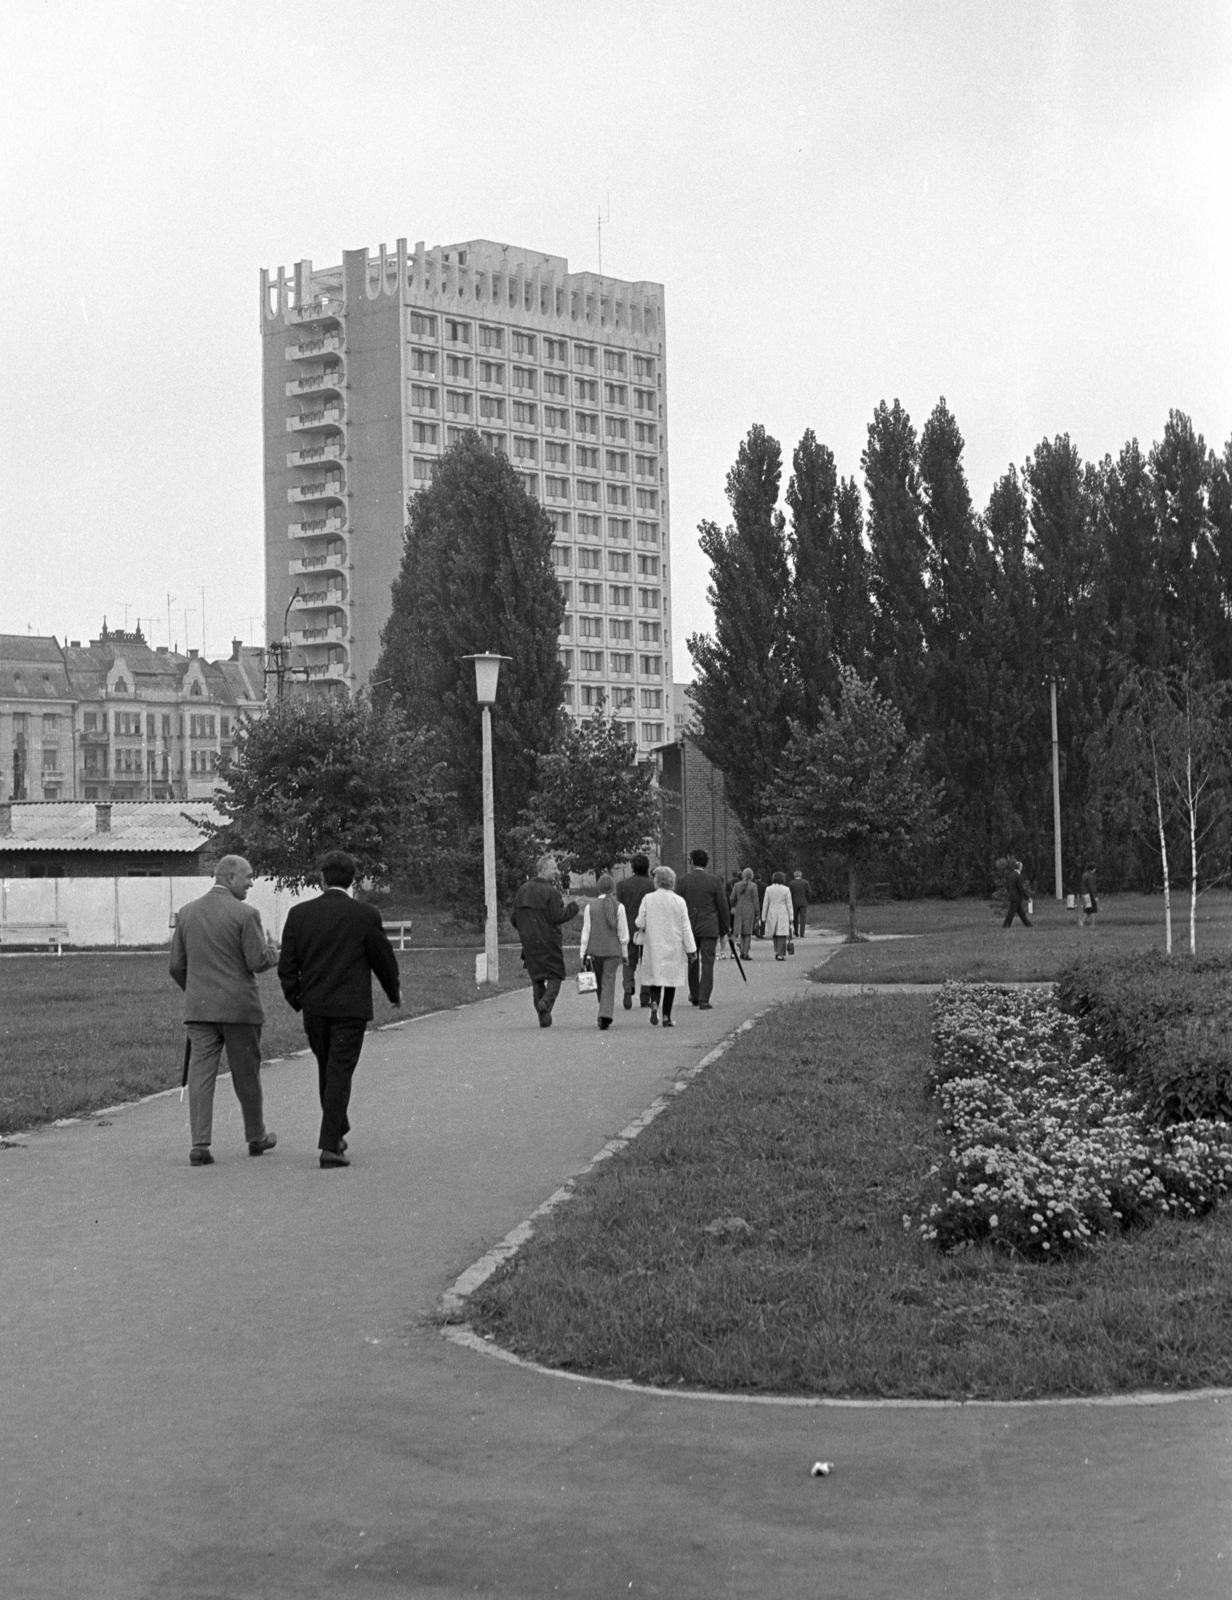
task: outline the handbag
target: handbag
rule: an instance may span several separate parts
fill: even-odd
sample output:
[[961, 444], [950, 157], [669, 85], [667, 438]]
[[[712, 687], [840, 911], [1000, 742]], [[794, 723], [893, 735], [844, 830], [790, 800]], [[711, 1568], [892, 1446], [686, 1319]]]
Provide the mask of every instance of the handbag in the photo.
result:
[[792, 932], [789, 930], [787, 937], [786, 950], [786, 955], [794, 955], [795, 951], [795, 946]]
[[577, 975], [577, 990], [579, 994], [596, 993], [598, 986], [597, 976], [592, 967], [590, 957], [586, 957], [582, 968]]

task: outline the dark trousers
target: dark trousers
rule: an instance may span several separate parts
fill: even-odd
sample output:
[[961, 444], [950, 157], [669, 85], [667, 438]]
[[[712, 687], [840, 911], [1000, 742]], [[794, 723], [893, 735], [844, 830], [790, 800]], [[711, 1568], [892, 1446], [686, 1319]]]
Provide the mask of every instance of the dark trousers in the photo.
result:
[[[623, 993], [631, 998], [637, 986], [635, 975], [644, 948], [631, 939], [628, 943], [623, 978]], [[643, 1004], [649, 1004], [650, 992], [647, 986], [641, 985], [639, 998]]]
[[659, 1005], [662, 1001], [662, 1015], [665, 1019], [671, 1017], [675, 994], [675, 986], [651, 986], [649, 990], [652, 1005]]
[[350, 1127], [347, 1113], [354, 1072], [359, 1060], [367, 1024], [364, 1018], [319, 1016], [305, 1013], [303, 1017], [305, 1032], [318, 1065], [320, 1098], [322, 1117], [319, 1144], [321, 1150], [337, 1152]]
[[1012, 924], [1015, 914], [1020, 918], [1024, 926], [1031, 927], [1032, 925], [1026, 914], [1026, 907], [1024, 902], [1011, 903], [1003, 924], [1003, 928], [1009, 928]]
[[532, 979], [532, 991], [535, 1008], [540, 1015], [551, 1014], [553, 1008], [560, 991], [562, 979], [552, 977], [545, 979]]
[[688, 985], [690, 1002], [695, 1005], [710, 1002], [713, 987], [714, 967], [718, 942], [717, 937], [697, 937], [697, 951], [688, 957]]
[[807, 904], [802, 904], [795, 907], [794, 918], [794, 927], [795, 937], [802, 937], [806, 931], [807, 911]]

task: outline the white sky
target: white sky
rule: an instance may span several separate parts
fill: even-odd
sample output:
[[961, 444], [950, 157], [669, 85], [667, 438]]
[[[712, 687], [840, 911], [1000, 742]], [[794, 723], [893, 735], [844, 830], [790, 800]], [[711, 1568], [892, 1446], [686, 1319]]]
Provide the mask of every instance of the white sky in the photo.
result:
[[1159, 437], [1170, 406], [1188, 411], [1210, 446], [1232, 435], [1232, 3], [1207, 0], [1049, 3], [1044, 0], [760, 0], [757, 4], [334, 0], [7, 0], [0, 152], [3, 495], [0, 499], [0, 630], [86, 638], [140, 616], [153, 643], [167, 641], [167, 592], [179, 646], [205, 643], [222, 654], [233, 634], [260, 643], [262, 596], [258, 270], [304, 257], [334, 265], [343, 248], [487, 237], [567, 256], [573, 270], [596, 268], [596, 212], [611, 201], [602, 247], [606, 272], [666, 283], [676, 677], [692, 676], [684, 639], [709, 622], [697, 521], [727, 518], [724, 476], [750, 423], [763, 422], [789, 453], [809, 425], [855, 476], [874, 405], [900, 396], [919, 428], [942, 393], [963, 429], [975, 503], [1044, 436], [1067, 431], [1089, 459]]

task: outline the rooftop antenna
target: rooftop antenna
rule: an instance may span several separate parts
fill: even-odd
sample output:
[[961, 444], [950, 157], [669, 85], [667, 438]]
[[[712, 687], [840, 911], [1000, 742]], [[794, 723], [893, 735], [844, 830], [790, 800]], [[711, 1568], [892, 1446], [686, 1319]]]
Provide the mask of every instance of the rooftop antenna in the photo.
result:
[[168, 591], [166, 597], [168, 635], [168, 645], [170, 649], [173, 642], [172, 635], [171, 608], [172, 602], [175, 597]]
[[602, 261], [602, 229], [604, 225], [610, 224], [610, 192], [609, 190], [605, 208], [606, 216], [602, 208], [598, 214], [598, 267], [600, 278], [603, 274]]

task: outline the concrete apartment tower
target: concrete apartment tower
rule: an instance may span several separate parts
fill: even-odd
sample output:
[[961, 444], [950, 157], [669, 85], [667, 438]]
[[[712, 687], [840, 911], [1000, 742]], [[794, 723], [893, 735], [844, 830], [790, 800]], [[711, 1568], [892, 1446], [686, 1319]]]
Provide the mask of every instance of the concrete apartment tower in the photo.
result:
[[429, 250], [399, 240], [393, 252], [343, 251], [341, 266], [316, 271], [309, 260], [261, 277], [267, 637], [280, 639], [288, 606], [290, 638], [313, 683], [359, 688], [373, 672], [401, 558], [408, 497], [428, 482], [442, 451], [467, 427], [505, 454], [550, 515], [556, 534], [553, 557], [568, 609], [558, 647], [569, 675], [565, 707], [581, 718], [602, 698], [630, 741], [646, 752], [672, 736], [670, 561], [663, 285], [569, 272], [566, 259], [481, 240]]

